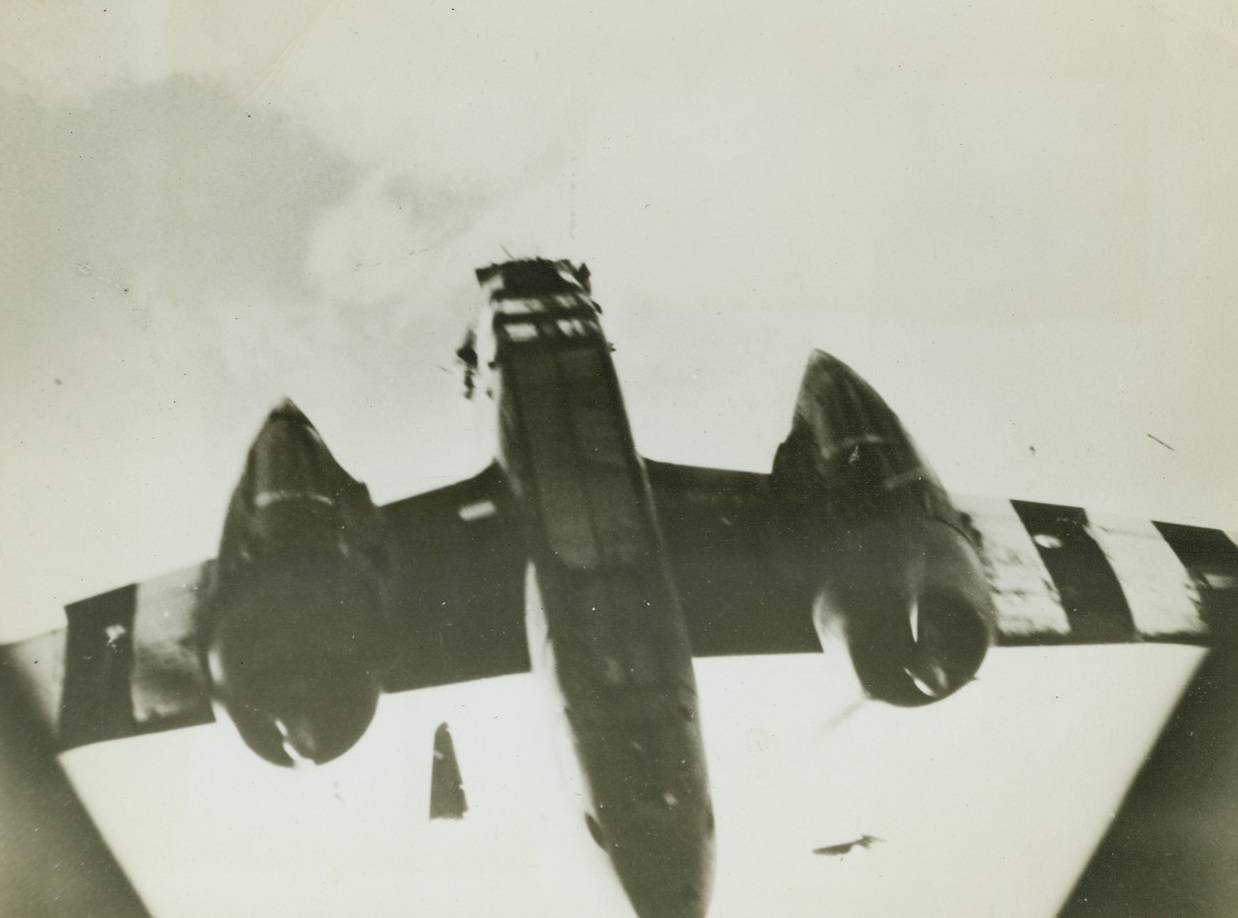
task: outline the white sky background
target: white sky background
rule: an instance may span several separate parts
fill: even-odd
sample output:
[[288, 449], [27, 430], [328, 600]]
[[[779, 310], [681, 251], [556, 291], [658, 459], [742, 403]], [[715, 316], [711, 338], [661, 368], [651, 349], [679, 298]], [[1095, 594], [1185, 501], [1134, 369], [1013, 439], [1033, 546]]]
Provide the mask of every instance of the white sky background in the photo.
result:
[[[1238, 285], [1238, 17], [1227, 2], [928, 4], [819, 3], [730, 5], [433, 3], [47, 3], [10, 0], [0, 10], [0, 415], [9, 434], [0, 455], [0, 640], [18, 639], [60, 625], [62, 603], [212, 555], [228, 494], [263, 415], [285, 393], [307, 410], [340, 460], [383, 502], [450, 482], [481, 467], [488, 454], [451, 359], [475, 302], [472, 268], [514, 254], [585, 259], [592, 267], [639, 447], [652, 458], [765, 470], [785, 429], [808, 348], [832, 350], [884, 393], [954, 491], [1076, 503], [1126, 514], [1238, 528], [1238, 392], [1230, 365], [1238, 340], [1232, 309]], [[756, 693], [737, 718], [760, 720]]]

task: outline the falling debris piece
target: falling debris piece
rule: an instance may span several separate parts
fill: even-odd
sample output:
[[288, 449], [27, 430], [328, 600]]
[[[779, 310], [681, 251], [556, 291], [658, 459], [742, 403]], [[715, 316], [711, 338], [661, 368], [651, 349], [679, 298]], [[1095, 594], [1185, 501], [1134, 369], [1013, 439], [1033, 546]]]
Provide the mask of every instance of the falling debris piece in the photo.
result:
[[859, 838], [851, 841], [814, 849], [813, 853], [818, 855], [840, 857], [844, 856], [856, 848], [870, 848], [874, 844], [883, 840], [877, 837], [865, 834]]
[[438, 726], [435, 734], [432, 767], [430, 813], [430, 819], [462, 819], [467, 811], [467, 802], [463, 788], [461, 775], [448, 725], [445, 721]]

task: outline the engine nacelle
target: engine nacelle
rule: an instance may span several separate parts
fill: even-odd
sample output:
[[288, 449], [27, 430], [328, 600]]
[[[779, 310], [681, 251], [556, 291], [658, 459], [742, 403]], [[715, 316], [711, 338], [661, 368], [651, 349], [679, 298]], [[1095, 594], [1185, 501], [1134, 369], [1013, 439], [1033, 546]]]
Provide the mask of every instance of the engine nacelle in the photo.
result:
[[214, 703], [225, 711], [251, 749], [278, 765], [320, 764], [340, 756], [360, 739], [374, 716], [381, 688], [376, 677], [383, 622], [380, 576], [385, 566], [379, 518], [365, 488], [340, 468], [309, 421], [290, 401], [273, 410], [249, 453], [244, 474], [233, 495], [225, 524], [215, 581], [208, 605], [211, 632], [206, 652]]
[[973, 538], [941, 485], [894, 414], [877, 393], [848, 366], [818, 350], [810, 358], [798, 396], [791, 432], [776, 454], [771, 482], [792, 572], [812, 594], [814, 623], [821, 637], [841, 620], [857, 675], [867, 695], [904, 707], [929, 703], [948, 696], [973, 678], [994, 638], [994, 612], [990, 591]]

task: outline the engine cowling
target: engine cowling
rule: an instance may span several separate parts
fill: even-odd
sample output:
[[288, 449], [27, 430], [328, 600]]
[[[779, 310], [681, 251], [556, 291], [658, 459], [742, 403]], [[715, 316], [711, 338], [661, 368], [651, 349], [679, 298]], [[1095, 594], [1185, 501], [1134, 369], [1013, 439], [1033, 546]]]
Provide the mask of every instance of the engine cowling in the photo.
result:
[[814, 624], [822, 635], [841, 622], [859, 682], [870, 697], [904, 706], [922, 705], [945, 698], [974, 678], [994, 638], [994, 612], [990, 591], [973, 537], [897, 417], [876, 392], [848, 366], [819, 350], [810, 357], [798, 396], [791, 432], [776, 454], [771, 483], [792, 573], [811, 594]]
[[215, 706], [224, 710], [251, 749], [270, 762], [286, 766], [324, 763], [344, 753], [361, 738], [375, 714], [380, 688], [376, 673], [382, 635], [382, 542], [377, 513], [364, 488], [339, 467], [308, 420], [288, 401], [273, 411], [256, 439], [229, 507], [209, 609], [210, 636], [206, 652]]

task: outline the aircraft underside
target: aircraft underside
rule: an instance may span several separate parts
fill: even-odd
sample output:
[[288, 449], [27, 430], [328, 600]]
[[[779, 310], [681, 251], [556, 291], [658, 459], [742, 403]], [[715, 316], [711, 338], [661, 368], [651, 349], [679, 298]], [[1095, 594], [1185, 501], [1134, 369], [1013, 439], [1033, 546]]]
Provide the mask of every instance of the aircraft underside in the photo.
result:
[[[290, 402], [276, 408], [260, 431], [232, 499], [217, 559], [154, 581], [126, 587], [68, 606], [68, 630], [8, 648], [4, 654], [62, 749], [224, 719], [256, 754], [277, 765], [302, 768], [343, 756], [368, 729], [380, 695], [533, 670], [547, 680], [583, 780], [582, 818], [640, 918], [702, 918], [710, 909], [717, 828], [701, 723], [724, 713], [700, 709], [693, 657], [817, 652], [829, 635], [840, 634], [866, 697], [907, 709], [934, 703], [966, 688], [993, 645], [1158, 641], [1207, 643], [1238, 585], [1238, 550], [1223, 532], [1162, 524], [1114, 524], [1073, 508], [1019, 501], [955, 505], [884, 400], [848, 366], [818, 350], [809, 360], [786, 439], [768, 476], [646, 462], [637, 453], [586, 269], [533, 259], [480, 270], [486, 300], [474, 333], [461, 351], [473, 394], [489, 396], [499, 424], [495, 464], [473, 479], [381, 508], [335, 461], [312, 425]], [[435, 818], [467, 818], [464, 790], [449, 731], [436, 733]], [[831, 858], [880, 841], [866, 836], [818, 849]]]

